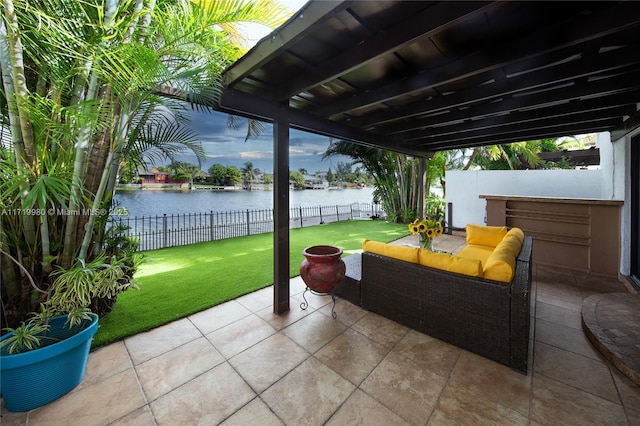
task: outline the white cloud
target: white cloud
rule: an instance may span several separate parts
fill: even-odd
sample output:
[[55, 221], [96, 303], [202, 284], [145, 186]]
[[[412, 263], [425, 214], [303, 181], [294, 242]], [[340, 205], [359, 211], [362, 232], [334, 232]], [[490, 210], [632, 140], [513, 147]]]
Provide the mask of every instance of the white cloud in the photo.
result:
[[257, 159], [272, 159], [274, 154], [270, 151], [243, 151], [245, 152], [240, 152], [240, 158], [244, 160]]

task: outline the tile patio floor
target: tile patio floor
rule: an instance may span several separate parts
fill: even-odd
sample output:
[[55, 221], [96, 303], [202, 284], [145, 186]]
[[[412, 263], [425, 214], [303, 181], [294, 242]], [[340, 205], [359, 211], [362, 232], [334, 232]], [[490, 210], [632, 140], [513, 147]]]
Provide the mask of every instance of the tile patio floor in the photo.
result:
[[85, 378], [74, 391], [49, 405], [27, 413], [9, 413], [3, 407], [1, 425], [254, 425], [456, 425], [640, 425], [640, 388], [627, 379], [593, 349], [582, 330], [580, 310], [583, 299], [597, 292], [624, 291], [621, 284], [570, 271], [535, 266], [532, 296], [535, 301], [529, 375], [522, 375], [494, 362], [409, 329], [339, 299], [336, 304], [337, 320], [331, 319], [330, 297], [308, 296], [310, 306], [305, 312], [299, 308], [304, 285], [299, 277], [291, 280], [291, 311], [282, 317], [272, 314], [272, 288], [264, 289], [167, 325], [91, 352]]

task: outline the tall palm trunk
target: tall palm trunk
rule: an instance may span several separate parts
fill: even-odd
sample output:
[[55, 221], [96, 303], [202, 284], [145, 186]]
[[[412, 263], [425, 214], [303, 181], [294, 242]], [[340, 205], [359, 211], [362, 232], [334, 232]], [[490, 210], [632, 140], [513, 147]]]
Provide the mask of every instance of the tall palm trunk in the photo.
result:
[[[5, 24], [4, 31], [0, 31], [2, 39], [2, 71], [3, 85], [7, 99], [11, 130], [13, 148], [16, 155], [17, 166], [25, 165], [35, 168], [36, 156], [36, 149], [28, 106], [28, 93], [27, 89], [22, 46], [17, 17], [12, 0], [3, 0]], [[37, 243], [35, 216], [27, 216], [22, 218], [24, 236], [24, 240], [33, 251]], [[21, 188], [23, 195], [30, 190], [26, 181]]]
[[[74, 167], [71, 182], [71, 190], [68, 210], [69, 214], [67, 214], [63, 250], [60, 259], [61, 266], [66, 269], [70, 268], [76, 255], [78, 227], [83, 194], [84, 182], [86, 178], [86, 156], [91, 138], [91, 126], [87, 123], [81, 129], [76, 143]], [[92, 73], [85, 100], [89, 101], [95, 99], [98, 83], [98, 78], [96, 74]]]
[[[81, 199], [88, 175], [86, 161], [86, 155], [92, 144], [92, 123], [85, 123], [80, 130], [76, 146], [74, 168], [71, 182], [72, 182], [71, 194], [69, 202], [69, 209], [72, 213], [67, 219], [63, 250], [60, 261], [63, 268], [70, 268], [78, 247], [78, 239], [84, 241], [91, 230], [85, 230], [82, 239], [78, 235], [80, 214], [76, 214], [82, 205]], [[89, 75], [89, 84], [84, 101], [91, 101], [97, 98], [100, 80], [97, 73], [92, 71], [93, 57], [86, 62], [87, 69], [84, 75]], [[117, 0], [107, 0], [103, 21], [107, 29], [113, 26], [112, 20], [117, 8]], [[92, 150], [92, 156], [101, 157], [104, 150], [103, 144], [108, 145], [108, 138], [100, 138], [99, 141], [94, 141], [93, 148], [98, 144], [97, 149]], [[79, 253], [79, 257], [84, 260], [86, 256], [86, 250]]]

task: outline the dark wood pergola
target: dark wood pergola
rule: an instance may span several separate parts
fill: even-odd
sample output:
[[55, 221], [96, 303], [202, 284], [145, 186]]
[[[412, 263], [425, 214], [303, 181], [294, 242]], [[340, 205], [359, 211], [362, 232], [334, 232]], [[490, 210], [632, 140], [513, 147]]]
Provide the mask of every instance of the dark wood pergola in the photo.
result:
[[426, 158], [435, 151], [607, 131], [611, 132], [613, 141], [640, 127], [640, 2], [584, 2], [490, 1], [486, 2], [414, 1], [310, 1], [282, 26], [275, 30], [223, 73], [225, 88], [220, 107], [221, 111], [274, 123], [274, 193], [275, 229], [274, 312], [281, 313], [289, 310], [289, 242], [288, 153], [290, 128]]

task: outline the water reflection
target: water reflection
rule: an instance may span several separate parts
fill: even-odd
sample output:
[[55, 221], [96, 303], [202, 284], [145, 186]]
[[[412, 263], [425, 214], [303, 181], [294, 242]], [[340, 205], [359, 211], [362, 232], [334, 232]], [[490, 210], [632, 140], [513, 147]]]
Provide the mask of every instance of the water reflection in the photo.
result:
[[[193, 213], [215, 211], [272, 209], [273, 203], [273, 191], [210, 191], [206, 190], [188, 191], [172, 191], [134, 190], [132, 191], [119, 191], [115, 197], [120, 206], [127, 208], [131, 217], [155, 215]], [[290, 207], [306, 207], [332, 205], [347, 205], [353, 203], [373, 203], [373, 187], [358, 189], [324, 190], [308, 190], [290, 191]]]

